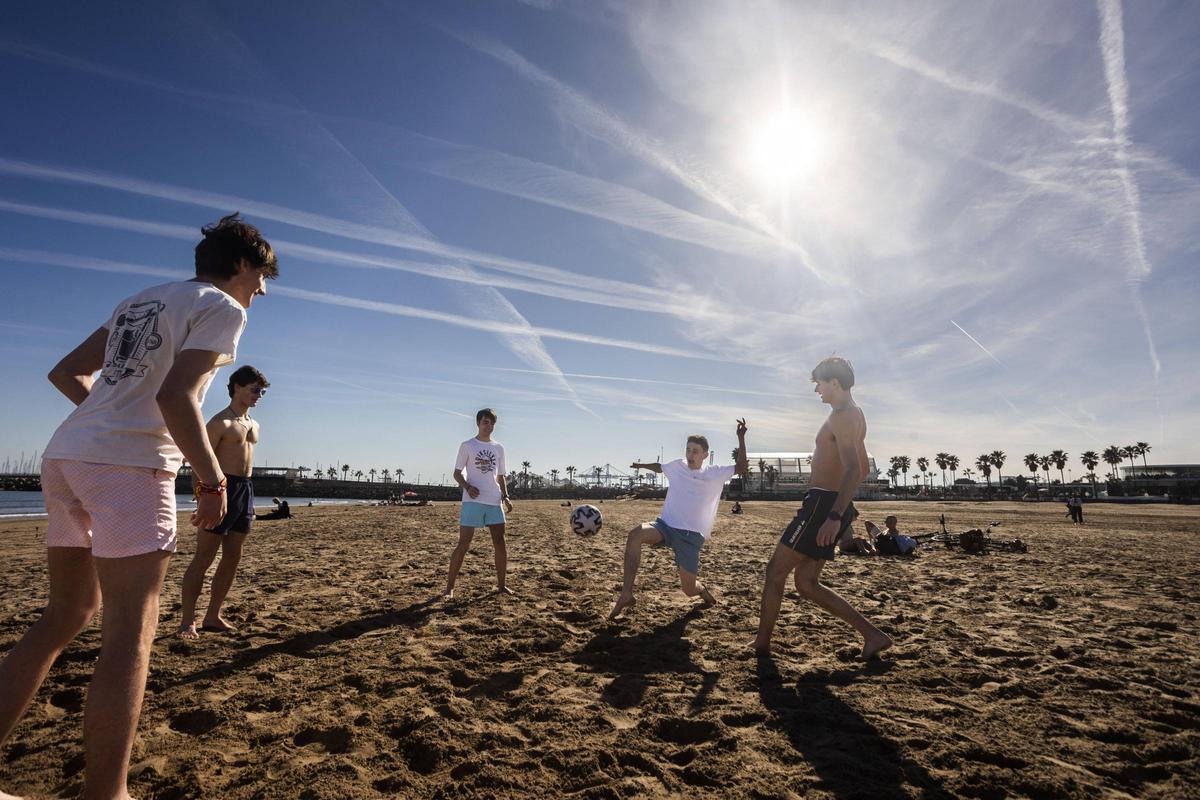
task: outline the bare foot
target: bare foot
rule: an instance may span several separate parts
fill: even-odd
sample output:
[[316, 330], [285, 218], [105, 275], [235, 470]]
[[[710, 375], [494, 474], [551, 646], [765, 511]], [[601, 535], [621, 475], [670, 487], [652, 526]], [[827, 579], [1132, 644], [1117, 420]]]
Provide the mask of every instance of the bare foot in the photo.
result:
[[512, 596], [515, 594], [511, 589], [506, 586], [498, 586], [496, 590], [497, 594]]
[[612, 610], [609, 615], [608, 620], [616, 619], [621, 613], [627, 609], [632, 609], [636, 602], [633, 594], [627, 595], [622, 593], [618, 598]]
[[717, 604], [717, 601], [714, 595], [705, 587], [700, 587], [700, 595], [705, 606], [713, 606]]
[[770, 645], [769, 641], [766, 645], [760, 645], [757, 639], [751, 642], [751, 647], [755, 655], [759, 657], [770, 657]]
[[454, 598], [454, 593], [453, 589], [447, 589], [440, 595], [440, 599], [445, 600], [450, 600]]
[[[188, 640], [195, 640], [199, 638], [199, 634], [194, 620], [182, 625], [177, 632], [177, 637]], [[0, 800], [2, 800], [2, 796], [0, 796]]]
[[869, 638], [865, 639], [861, 656], [862, 660], [869, 660], [893, 645], [892, 639], [881, 632], [877, 637], [873, 636]]
[[200, 628], [202, 631], [226, 633], [235, 632], [236, 628], [219, 616], [214, 620], [210, 620], [206, 618]]

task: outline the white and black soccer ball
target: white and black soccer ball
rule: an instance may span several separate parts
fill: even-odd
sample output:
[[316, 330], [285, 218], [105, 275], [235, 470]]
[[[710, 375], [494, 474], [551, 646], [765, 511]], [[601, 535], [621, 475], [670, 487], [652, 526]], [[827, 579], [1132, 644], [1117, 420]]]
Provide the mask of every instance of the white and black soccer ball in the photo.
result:
[[602, 526], [602, 513], [597, 507], [590, 505], [580, 505], [573, 509], [570, 515], [570, 527], [575, 534], [582, 536], [589, 536], [597, 534]]

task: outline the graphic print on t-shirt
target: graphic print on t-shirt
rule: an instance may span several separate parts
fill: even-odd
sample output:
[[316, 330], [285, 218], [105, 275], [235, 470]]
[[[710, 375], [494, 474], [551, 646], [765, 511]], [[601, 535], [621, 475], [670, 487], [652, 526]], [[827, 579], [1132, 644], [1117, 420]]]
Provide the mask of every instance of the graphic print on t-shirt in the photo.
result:
[[147, 367], [140, 363], [148, 351], [154, 350], [161, 346], [162, 338], [158, 331], [159, 315], [166, 306], [157, 300], [130, 305], [117, 319], [106, 348], [106, 362], [101, 374], [107, 385], [114, 385], [126, 377], [143, 377]]
[[475, 467], [480, 473], [485, 474], [494, 473], [496, 469], [497, 457], [493, 451], [486, 449], [482, 449], [474, 456], [474, 463]]

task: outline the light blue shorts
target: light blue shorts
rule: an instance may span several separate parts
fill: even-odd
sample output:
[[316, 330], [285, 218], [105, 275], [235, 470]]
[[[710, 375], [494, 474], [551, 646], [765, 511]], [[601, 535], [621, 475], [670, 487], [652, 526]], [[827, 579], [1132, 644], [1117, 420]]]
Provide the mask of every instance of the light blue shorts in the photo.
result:
[[487, 505], [471, 501], [463, 501], [460, 513], [460, 526], [465, 527], [478, 528], [505, 523], [504, 511], [500, 505]]
[[681, 569], [695, 575], [699, 575], [699, 564], [700, 552], [705, 540], [702, 534], [695, 531], [676, 529], [666, 523], [659, 517], [651, 525], [663, 536], [663, 542], [659, 546], [670, 546], [674, 553], [676, 565]]

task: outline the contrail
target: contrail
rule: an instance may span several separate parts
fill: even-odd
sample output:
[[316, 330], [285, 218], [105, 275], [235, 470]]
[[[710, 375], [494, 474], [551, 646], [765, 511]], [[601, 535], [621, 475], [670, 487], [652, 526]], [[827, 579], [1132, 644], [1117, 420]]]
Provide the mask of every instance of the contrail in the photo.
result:
[[[538, 336], [683, 358], [724, 362], [729, 359], [707, 353], [537, 326], [525, 327], [518, 324], [487, 320], [480, 320], [435, 310], [284, 286], [270, 288], [271, 294], [325, 304], [440, 322], [460, 327], [508, 335], [526, 335], [531, 332]], [[94, 271], [144, 275], [171, 280], [189, 280], [194, 274], [185, 271], [111, 260], [42, 251], [0, 247], [0, 260], [13, 262], [34, 263]]]
[[1161, 373], [1161, 366], [1148, 317], [1141, 296], [1140, 285], [1152, 271], [1145, 247], [1138, 186], [1129, 165], [1128, 98], [1128, 86], [1126, 74], [1121, 0], [1096, 0], [1101, 26], [1099, 45], [1101, 50], [1113, 123], [1114, 156], [1125, 196], [1127, 221], [1134, 264], [1128, 276], [1133, 306], [1141, 322], [1147, 342], [1156, 387]]
[[1002, 367], [1006, 366], [997, 358], [983, 345], [974, 337], [959, 325], [959, 324], [952, 319], [949, 321], [965, 336], [971, 341], [989, 357], [996, 363]]

